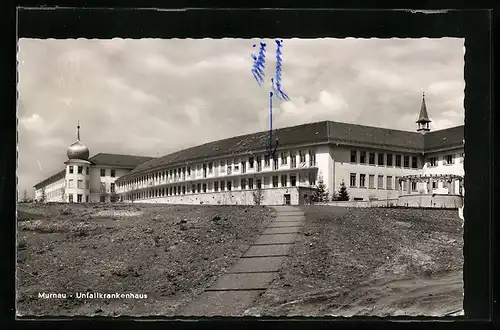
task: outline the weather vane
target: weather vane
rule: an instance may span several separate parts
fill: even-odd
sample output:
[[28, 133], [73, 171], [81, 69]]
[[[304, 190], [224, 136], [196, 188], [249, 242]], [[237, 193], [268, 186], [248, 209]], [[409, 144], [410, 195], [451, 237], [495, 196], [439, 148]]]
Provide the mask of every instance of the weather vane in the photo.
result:
[[[274, 78], [271, 78], [271, 82], [272, 90], [276, 93], [270, 92], [270, 116], [269, 135], [268, 144], [266, 145], [266, 149], [269, 153], [270, 158], [274, 159], [279, 142], [277, 137], [273, 147], [272, 132], [272, 99], [275, 94], [277, 98], [288, 102], [290, 99], [287, 94], [283, 91], [281, 86], [282, 64], [282, 53], [281, 51], [283, 40], [275, 40], [277, 46], [276, 53], [276, 66]], [[264, 42], [260, 42], [259, 54], [257, 55], [252, 54], [251, 56], [254, 60], [254, 63], [252, 67], [252, 73], [260, 87], [264, 80], [265, 72], [264, 74], [265, 62], [265, 49], [266, 45]], [[254, 43], [253, 48], [257, 47]]]

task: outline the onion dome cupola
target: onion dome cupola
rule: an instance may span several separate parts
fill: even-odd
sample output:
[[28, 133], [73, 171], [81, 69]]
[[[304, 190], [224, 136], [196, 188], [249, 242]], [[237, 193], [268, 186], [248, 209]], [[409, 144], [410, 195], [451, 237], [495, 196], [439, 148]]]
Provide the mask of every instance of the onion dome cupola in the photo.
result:
[[418, 126], [417, 127], [417, 131], [421, 133], [422, 134], [424, 134], [430, 131], [430, 127], [429, 124], [431, 121], [429, 118], [426, 106], [425, 97], [425, 93], [423, 93], [422, 100], [422, 102], [419, 116], [418, 120], [416, 122]]
[[83, 144], [80, 140], [80, 131], [79, 133], [80, 126], [78, 122], [77, 131], [77, 140], [68, 147], [67, 152], [68, 159], [73, 159], [88, 160], [89, 156], [89, 151], [88, 147]]

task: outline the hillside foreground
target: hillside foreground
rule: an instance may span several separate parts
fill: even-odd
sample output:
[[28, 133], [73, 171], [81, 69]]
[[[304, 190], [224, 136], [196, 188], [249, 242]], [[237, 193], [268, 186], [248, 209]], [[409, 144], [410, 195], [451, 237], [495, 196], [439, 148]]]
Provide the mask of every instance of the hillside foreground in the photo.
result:
[[[18, 210], [17, 265], [17, 315], [49, 315], [59, 316], [82, 315], [86, 316], [153, 315], [171, 316], [191, 301], [237, 260], [256, 238], [273, 216], [273, 210], [262, 206], [208, 206], [196, 205], [182, 206], [127, 204], [19, 204]], [[147, 299], [76, 299], [76, 293], [118, 293], [147, 294]], [[73, 293], [74, 298], [62, 299], [39, 298], [38, 293]]]
[[456, 210], [368, 208], [347, 208], [327, 206], [305, 206], [306, 219], [303, 232], [299, 236], [271, 287], [262, 294], [246, 314], [270, 316], [405, 316], [444, 316], [448, 314], [460, 315], [463, 304], [463, 233], [462, 222]]
[[[213, 206], [199, 205], [179, 206], [140, 204], [129, 205], [87, 204], [20, 204], [18, 209], [17, 300], [17, 315], [145, 316], [150, 315], [172, 316], [178, 313], [235, 263], [273, 218], [274, 212], [271, 208], [259, 206]], [[457, 211], [377, 208], [371, 209], [316, 206], [303, 206], [306, 216], [305, 224], [276, 278], [245, 314], [257, 316], [293, 316], [412, 315], [442, 316], [462, 309], [463, 291], [462, 273], [463, 261], [463, 228]], [[148, 299], [38, 299], [40, 292], [54, 293], [75, 292], [148, 294]]]

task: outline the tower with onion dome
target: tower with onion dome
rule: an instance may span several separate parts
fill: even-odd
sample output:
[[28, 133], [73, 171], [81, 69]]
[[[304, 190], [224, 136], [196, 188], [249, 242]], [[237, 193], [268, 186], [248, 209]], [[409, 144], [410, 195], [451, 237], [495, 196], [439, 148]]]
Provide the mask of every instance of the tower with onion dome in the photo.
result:
[[70, 145], [67, 150], [67, 154], [68, 160], [65, 162], [66, 166], [64, 192], [64, 196], [63, 198], [65, 202], [76, 202], [81, 203], [90, 201], [90, 167], [91, 163], [89, 160], [89, 149], [80, 140], [80, 126], [78, 122], [77, 131], [77, 140]]

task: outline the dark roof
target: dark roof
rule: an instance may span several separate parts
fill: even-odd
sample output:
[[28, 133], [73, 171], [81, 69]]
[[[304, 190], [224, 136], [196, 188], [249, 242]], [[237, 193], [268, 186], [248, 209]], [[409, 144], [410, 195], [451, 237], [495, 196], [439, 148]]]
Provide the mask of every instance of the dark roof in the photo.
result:
[[425, 151], [427, 152], [431, 152], [436, 150], [463, 146], [464, 142], [464, 125], [458, 126], [441, 130], [429, 132], [424, 135]]
[[[198, 159], [214, 157], [226, 154], [236, 154], [254, 151], [265, 150], [269, 140], [269, 131], [264, 131], [256, 133], [249, 134], [216, 141], [178, 151], [174, 153], [158, 158], [153, 159], [136, 167], [130, 172], [126, 176], [146, 170], [164, 166], [176, 164], [181, 164]], [[328, 142], [327, 126], [326, 122], [320, 122], [312, 123], [278, 129], [273, 131], [273, 140], [278, 137], [280, 146], [322, 142]]]
[[115, 154], [103, 153], [99, 153], [90, 158], [89, 161], [95, 165], [99, 165], [118, 166], [125, 167], [134, 168], [142, 163], [149, 161], [155, 157], [139, 156], [131, 155]]
[[65, 173], [65, 169], [62, 170], [56, 173], [41, 181], [34, 185], [35, 188], [37, 188], [49, 182], [54, 181], [63, 177], [64, 177]]
[[[273, 137], [279, 138], [279, 146], [284, 147], [303, 144], [311, 144], [323, 142], [328, 143], [371, 145], [382, 148], [398, 148], [405, 149], [409, 152], [425, 152], [457, 145], [463, 141], [463, 126], [437, 131], [423, 135], [421, 133], [329, 121], [323, 121], [278, 129], [273, 132]], [[211, 142], [186, 149], [144, 162], [119, 179], [125, 178], [131, 175], [166, 166], [179, 165], [205, 158], [210, 158], [225, 155], [264, 151], [269, 140], [269, 130], [256, 133], [249, 134]]]
[[421, 133], [375, 127], [344, 123], [329, 121], [329, 141], [333, 143], [345, 143], [368, 144], [384, 148], [385, 147], [402, 148], [412, 152], [421, 152], [424, 148], [424, 139]]
[[426, 106], [425, 97], [423, 97], [422, 100], [421, 108], [418, 120], [417, 119], [416, 123], [427, 123], [432, 121], [429, 118]]

